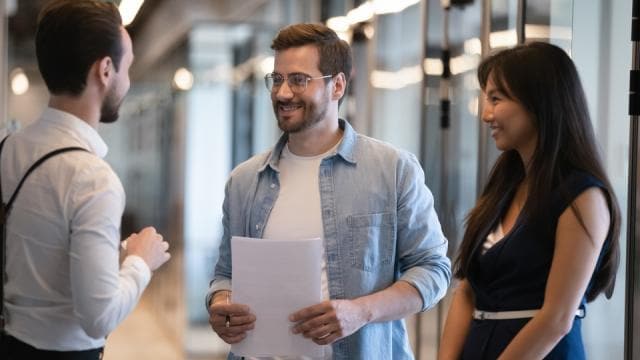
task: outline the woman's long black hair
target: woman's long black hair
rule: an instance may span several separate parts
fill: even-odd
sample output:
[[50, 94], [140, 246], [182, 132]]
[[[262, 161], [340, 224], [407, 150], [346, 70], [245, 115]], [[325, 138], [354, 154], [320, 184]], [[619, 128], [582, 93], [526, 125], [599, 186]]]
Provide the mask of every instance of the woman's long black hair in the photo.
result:
[[[619, 258], [620, 210], [597, 147], [583, 89], [575, 65], [563, 50], [551, 44], [535, 42], [504, 50], [485, 59], [478, 68], [478, 79], [484, 91], [489, 77], [501, 92], [524, 107], [531, 115], [538, 134], [536, 147], [528, 169], [528, 195], [521, 219], [537, 219], [547, 217], [553, 191], [573, 171], [583, 171], [595, 177], [604, 185], [603, 191], [606, 197], [610, 213], [610, 225], [599, 268], [593, 276], [591, 286], [586, 295], [588, 301], [594, 300], [603, 290], [608, 298], [612, 295]], [[467, 277], [474, 252], [482, 243], [504, 214], [518, 186], [525, 177], [525, 169], [519, 154], [514, 150], [508, 150], [501, 154], [490, 173], [489, 179], [476, 205], [467, 216], [466, 229], [457, 259], [454, 264], [454, 275], [459, 278]], [[573, 210], [584, 227], [579, 211], [572, 205]]]

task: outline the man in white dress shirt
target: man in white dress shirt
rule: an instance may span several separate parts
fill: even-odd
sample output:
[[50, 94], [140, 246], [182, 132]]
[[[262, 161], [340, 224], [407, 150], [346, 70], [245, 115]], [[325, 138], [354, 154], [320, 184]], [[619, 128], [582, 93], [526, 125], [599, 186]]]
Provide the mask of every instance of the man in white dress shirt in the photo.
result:
[[103, 159], [108, 149], [96, 130], [100, 122], [112, 122], [117, 119], [119, 107], [130, 86], [128, 71], [133, 59], [131, 39], [124, 28], [117, 7], [111, 3], [85, 0], [57, 1], [47, 4], [40, 14], [36, 39], [36, 52], [40, 71], [51, 95], [49, 105], [39, 120], [6, 139], [0, 157], [2, 201], [6, 204], [26, 170], [47, 152], [64, 147], [75, 146], [88, 150], [66, 152], [46, 160], [28, 177], [14, 203], [6, 224], [6, 278], [4, 287], [5, 332], [2, 359], [99, 359], [108, 334], [132, 311], [150, 280], [152, 272], [169, 259], [168, 244], [151, 226], [128, 238], [123, 263], [119, 264], [121, 219], [125, 204], [125, 193], [118, 177]]

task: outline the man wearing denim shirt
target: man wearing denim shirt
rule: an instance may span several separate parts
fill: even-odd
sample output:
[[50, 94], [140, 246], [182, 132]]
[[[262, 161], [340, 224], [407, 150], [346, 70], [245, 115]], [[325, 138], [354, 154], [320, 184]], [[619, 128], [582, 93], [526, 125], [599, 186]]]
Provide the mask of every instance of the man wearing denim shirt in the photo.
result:
[[294, 333], [326, 346], [325, 359], [413, 359], [403, 318], [432, 307], [444, 296], [450, 281], [450, 262], [446, 256], [447, 244], [433, 206], [433, 197], [424, 183], [424, 174], [414, 155], [377, 140], [357, 134], [347, 122], [338, 118], [338, 107], [345, 92], [351, 71], [351, 49], [331, 29], [319, 24], [297, 24], [283, 28], [271, 43], [275, 53], [274, 71], [265, 77], [279, 127], [284, 133], [273, 149], [250, 159], [233, 170], [227, 183], [223, 208], [224, 232], [214, 279], [206, 295], [211, 327], [226, 343], [240, 343], [258, 320], [247, 305], [229, 303], [231, 284], [231, 236], [242, 236], [261, 238], [322, 238], [324, 246], [321, 276], [323, 302], [297, 311], [290, 316]]

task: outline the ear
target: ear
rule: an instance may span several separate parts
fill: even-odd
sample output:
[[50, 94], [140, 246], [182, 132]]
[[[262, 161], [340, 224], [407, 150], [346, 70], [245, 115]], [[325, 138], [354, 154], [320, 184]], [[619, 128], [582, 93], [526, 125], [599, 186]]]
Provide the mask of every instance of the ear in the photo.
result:
[[112, 59], [108, 56], [99, 60], [94, 63], [93, 71], [100, 84], [105, 87], [109, 86], [114, 76], [114, 72], [115, 70], [112, 63]]
[[344, 73], [341, 72], [334, 76], [333, 80], [332, 99], [337, 101], [338, 100], [339, 100], [344, 96], [346, 89], [347, 82]]

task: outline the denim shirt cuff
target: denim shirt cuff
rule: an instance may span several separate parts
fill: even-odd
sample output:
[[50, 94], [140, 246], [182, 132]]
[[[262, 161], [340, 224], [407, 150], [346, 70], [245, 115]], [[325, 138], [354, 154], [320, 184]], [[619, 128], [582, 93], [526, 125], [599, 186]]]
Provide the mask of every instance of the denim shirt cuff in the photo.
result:
[[211, 300], [215, 292], [225, 290], [231, 291], [231, 279], [215, 279], [211, 284], [207, 292], [205, 299], [205, 307], [208, 311]]
[[416, 267], [408, 270], [400, 277], [399, 281], [404, 281], [415, 287], [419, 294], [422, 300], [422, 307], [420, 311], [421, 313], [433, 307], [439, 300], [443, 298], [446, 293], [448, 283], [446, 279], [434, 279], [434, 273], [423, 268]]

